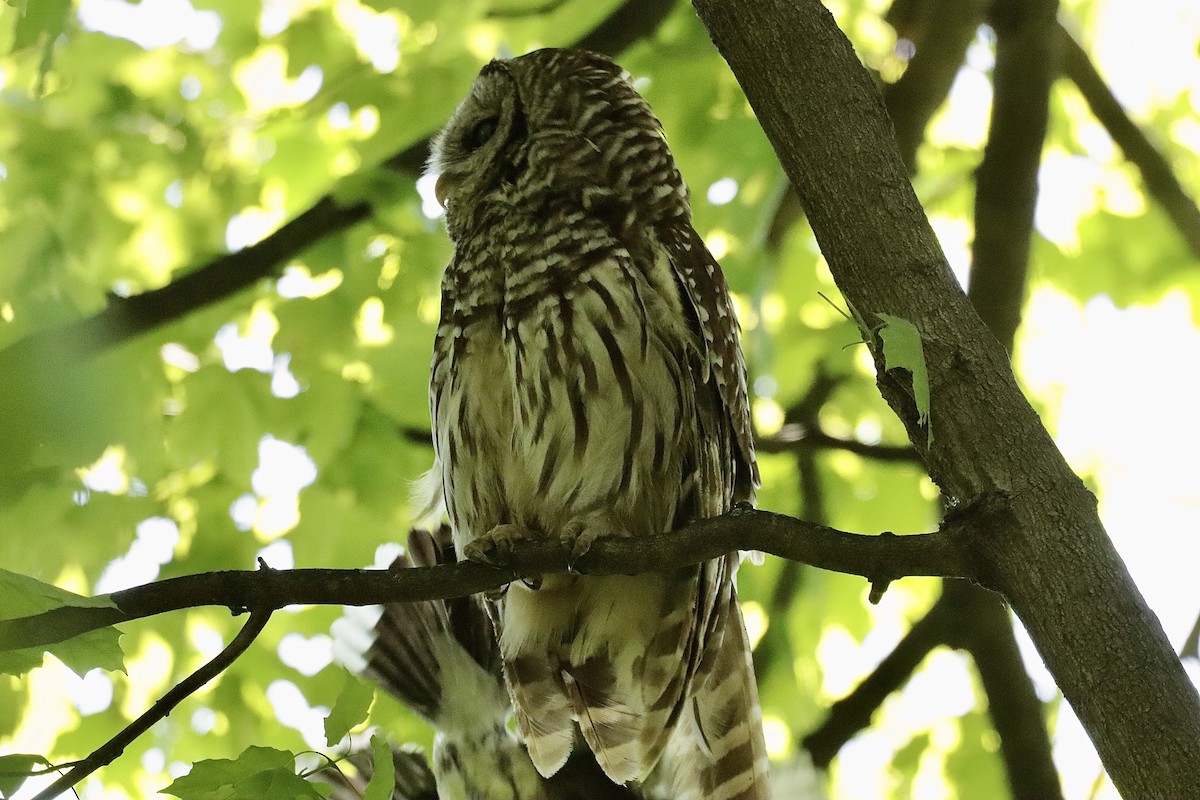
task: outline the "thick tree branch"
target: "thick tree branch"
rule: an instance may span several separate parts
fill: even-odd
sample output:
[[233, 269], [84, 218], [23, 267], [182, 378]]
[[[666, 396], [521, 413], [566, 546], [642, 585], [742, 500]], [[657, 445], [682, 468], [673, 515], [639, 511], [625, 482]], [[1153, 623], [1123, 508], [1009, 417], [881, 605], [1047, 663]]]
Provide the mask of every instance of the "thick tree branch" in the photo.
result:
[[[204, 606], [226, 606], [236, 613], [251, 608], [279, 608], [295, 604], [365, 605], [458, 597], [500, 587], [515, 579], [569, 570], [567, 555], [555, 540], [517, 542], [510, 567], [500, 569], [469, 561], [435, 567], [392, 570], [312, 569], [214, 572], [168, 579], [111, 594], [115, 608], [63, 607], [25, 618], [0, 620], [0, 650], [49, 645], [91, 630], [174, 610]], [[882, 583], [908, 576], [949, 576], [976, 579], [971, 542], [996, 535], [990, 510], [978, 507], [947, 518], [937, 533], [876, 536], [849, 533], [782, 515], [749, 509], [737, 509], [722, 516], [701, 520], [673, 533], [596, 541], [588, 553], [570, 566], [577, 572], [592, 574], [639, 574], [699, 563], [737, 550], [756, 550]]]
[[[0, 363], [19, 364], [71, 363], [95, 355], [192, 312], [225, 299], [263, 279], [276, 275], [289, 261], [314, 244], [370, 217], [372, 207], [366, 202], [343, 204], [330, 193], [265, 239], [242, 250], [220, 256], [187, 272], [163, 287], [128, 297], [111, 296], [105, 310], [86, 318], [33, 333], [0, 351]], [[573, 45], [615, 55], [653, 31], [671, 10], [677, 0], [626, 0], [605, 20]], [[418, 178], [428, 155], [429, 140], [424, 138], [384, 161], [384, 167]]]
[[1128, 160], [1140, 170], [1148, 192], [1164, 209], [1195, 256], [1200, 258], [1200, 210], [1179, 181], [1166, 158], [1125, 111], [1100, 74], [1084, 49], [1066, 29], [1056, 24], [1063, 73], [1076, 85], [1096, 118], [1105, 128]]
[[224, 650], [170, 690], [149, 709], [85, 759], [76, 763], [70, 770], [36, 795], [32, 800], [50, 800], [59, 796], [97, 770], [109, 764], [122, 754], [126, 747], [147, 731], [155, 723], [164, 718], [181, 702], [222, 672], [246, 650], [262, 631], [272, 614], [273, 609], [260, 610], [256, 609], [238, 634]]
[[797, 191], [832, 272], [849, 303], [873, 326], [882, 312], [909, 319], [920, 331], [928, 369], [934, 442], [918, 420], [908, 373], [887, 369], [880, 352], [875, 352], [879, 389], [907, 427], [932, 476], [953, 503], [984, 497], [1002, 520], [993, 537], [979, 543], [989, 567], [987, 583], [999, 587], [1020, 615], [1056, 680], [1092, 738], [1119, 792], [1138, 798], [1200, 796], [1200, 700], [1153, 613], [1138, 592], [1098, 519], [1094, 498], [1070, 470], [1016, 384], [1006, 354], [973, 311], [956, 282], [907, 179], [877, 89], [827, 11], [817, 0], [694, 0], [702, 19], [737, 77]]

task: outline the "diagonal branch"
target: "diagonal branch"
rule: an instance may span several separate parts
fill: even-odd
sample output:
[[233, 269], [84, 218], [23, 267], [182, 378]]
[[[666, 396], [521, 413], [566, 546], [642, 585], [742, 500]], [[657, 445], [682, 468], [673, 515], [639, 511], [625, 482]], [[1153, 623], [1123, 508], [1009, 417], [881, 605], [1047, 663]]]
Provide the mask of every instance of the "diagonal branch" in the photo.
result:
[[458, 597], [498, 588], [514, 580], [572, 570], [589, 574], [634, 574], [675, 569], [739, 550], [757, 550], [827, 569], [865, 577], [878, 585], [906, 576], [945, 576], [981, 579], [974, 562], [972, 541], [996, 535], [996, 521], [986, 508], [968, 507], [948, 517], [937, 532], [902, 536], [854, 534], [770, 512], [740, 508], [718, 517], [700, 520], [672, 533], [596, 541], [586, 555], [571, 564], [557, 540], [534, 540], [515, 543], [510, 564], [503, 569], [472, 562], [398, 570], [311, 569], [213, 572], [169, 579], [110, 594], [115, 607], [100, 608], [64, 607], [18, 619], [0, 620], [0, 651], [49, 645], [92, 630], [169, 611], [202, 606], [226, 606], [234, 612], [299, 604], [365, 605]]
[[73, 767], [49, 786], [34, 796], [33, 800], [50, 800], [63, 793], [97, 770], [109, 764], [122, 754], [126, 747], [148, 730], [155, 723], [164, 718], [181, 702], [222, 672], [245, 651], [261, 632], [273, 613], [273, 609], [256, 609], [238, 634], [224, 650], [170, 690], [155, 704], [111, 739]]
[[843, 745], [868, 726], [874, 713], [890, 695], [901, 688], [929, 653], [936, 647], [945, 643], [949, 618], [953, 612], [944, 595], [925, 616], [914, 624], [905, 636], [868, 676], [847, 695], [833, 703], [825, 720], [802, 740], [802, 746], [809, 751], [815, 766], [826, 769]]
[[1166, 158], [1128, 115], [1104, 80], [1079, 42], [1062, 25], [1056, 25], [1063, 73], [1076, 85], [1096, 118], [1105, 128], [1128, 160], [1139, 169], [1149, 193], [1164, 209], [1195, 256], [1200, 258], [1200, 210], [1179, 181]]
[[[128, 297], [110, 296], [107, 308], [89, 317], [32, 333], [0, 352], [0, 361], [17, 364], [72, 362], [91, 357], [197, 310], [227, 298], [265, 278], [274, 276], [291, 260], [311, 246], [370, 217], [372, 207], [367, 202], [340, 203], [333, 192], [320, 198], [316, 203], [262, 241], [237, 252], [225, 254], [195, 268], [161, 288]], [[676, 0], [627, 0], [595, 28], [573, 45], [614, 55], [653, 31], [676, 4]], [[414, 143], [385, 161], [383, 167], [411, 176], [415, 181], [428, 157], [428, 138]]]

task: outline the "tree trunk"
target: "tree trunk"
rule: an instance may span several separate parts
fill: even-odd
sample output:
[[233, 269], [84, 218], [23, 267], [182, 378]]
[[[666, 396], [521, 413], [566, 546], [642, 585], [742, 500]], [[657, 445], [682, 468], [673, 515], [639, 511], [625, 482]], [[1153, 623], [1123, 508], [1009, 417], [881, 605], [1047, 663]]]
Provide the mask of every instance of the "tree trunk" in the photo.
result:
[[840, 290], [869, 326], [879, 325], [879, 312], [909, 319], [920, 330], [929, 372], [933, 442], [918, 421], [908, 372], [886, 371], [876, 350], [879, 390], [903, 421], [951, 506], [984, 519], [971, 545], [990, 571], [985, 582], [1003, 594], [1024, 623], [1056, 681], [1090, 735], [1117, 789], [1130, 799], [1200, 797], [1200, 701], [1155, 616], [1146, 605], [1101, 525], [1094, 498], [1069, 468], [1015, 382], [1005, 352], [974, 312], [953, 276], [904, 171], [877, 89], [828, 13], [817, 0], [694, 0], [694, 5], [741, 84], [797, 192]]

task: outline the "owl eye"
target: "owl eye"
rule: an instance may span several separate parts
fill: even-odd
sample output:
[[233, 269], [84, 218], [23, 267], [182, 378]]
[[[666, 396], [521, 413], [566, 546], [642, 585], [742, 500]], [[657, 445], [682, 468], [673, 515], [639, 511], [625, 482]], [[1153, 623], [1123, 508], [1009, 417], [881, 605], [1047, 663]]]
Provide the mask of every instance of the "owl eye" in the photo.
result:
[[488, 117], [477, 122], [469, 131], [464, 141], [464, 143], [468, 149], [475, 150], [486, 144], [495, 133], [498, 126], [498, 117]]

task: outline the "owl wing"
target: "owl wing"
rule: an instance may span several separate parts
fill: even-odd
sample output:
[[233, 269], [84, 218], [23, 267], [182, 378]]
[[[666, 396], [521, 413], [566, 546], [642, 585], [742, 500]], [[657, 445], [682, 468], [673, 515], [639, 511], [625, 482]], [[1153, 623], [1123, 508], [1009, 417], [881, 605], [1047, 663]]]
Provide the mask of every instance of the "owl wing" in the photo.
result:
[[[696, 649], [690, 677], [692, 698], [670, 738], [662, 763], [676, 800], [767, 800], [769, 772], [750, 647], [735, 588], [736, 553], [708, 563], [701, 572], [696, 597]], [[690, 224], [673, 229], [665, 241], [686, 311], [690, 310], [694, 336], [700, 347], [700, 366], [695, 378], [696, 411], [700, 430], [697, 471], [697, 516], [706, 517], [724, 513], [737, 501], [753, 502], [759, 479], [753, 446], [744, 361], [738, 341], [738, 326], [725, 280], [719, 266]]]
[[[724, 451], [716, 454], [720, 462], [712, 467], [727, 467], [731, 473], [720, 476], [732, 490], [732, 502], [753, 502], [755, 491], [760, 481], [754, 451], [744, 358], [738, 341], [739, 329], [728, 287], [720, 267], [689, 222], [676, 220], [660, 228], [659, 235], [667, 250], [672, 268], [679, 286], [685, 309], [690, 312], [693, 332], [701, 349], [701, 371], [696, 389], [700, 401], [710, 399], [710, 408], [700, 410], [715, 415], [711, 420], [701, 419], [702, 425], [716, 435], [715, 443]], [[728, 500], [719, 510], [700, 514], [706, 516], [727, 511], [731, 504]]]

